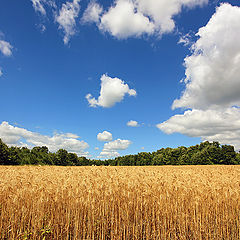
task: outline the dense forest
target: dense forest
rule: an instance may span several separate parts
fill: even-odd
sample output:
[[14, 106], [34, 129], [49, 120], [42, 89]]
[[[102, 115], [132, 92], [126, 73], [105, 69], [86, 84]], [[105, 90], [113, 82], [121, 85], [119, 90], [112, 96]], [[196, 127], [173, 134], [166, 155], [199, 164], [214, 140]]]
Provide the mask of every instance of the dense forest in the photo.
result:
[[133, 155], [128, 155], [102, 161], [103, 160], [91, 160], [84, 157], [80, 157], [74, 153], [70, 153], [64, 149], [60, 149], [55, 153], [50, 152], [46, 146], [38, 147], [34, 147], [31, 149], [24, 147], [8, 147], [0, 138], [0, 165], [48, 165], [71, 166], [83, 166], [94, 165], [101, 166], [99, 165], [110, 166], [133, 166], [156, 165], [200, 165], [223, 164], [232, 165], [240, 164], [240, 153], [236, 153], [233, 146], [229, 145], [221, 145], [217, 142], [211, 142], [206, 141], [194, 146], [186, 147], [182, 146], [177, 148], [163, 148], [151, 153], [143, 152]]

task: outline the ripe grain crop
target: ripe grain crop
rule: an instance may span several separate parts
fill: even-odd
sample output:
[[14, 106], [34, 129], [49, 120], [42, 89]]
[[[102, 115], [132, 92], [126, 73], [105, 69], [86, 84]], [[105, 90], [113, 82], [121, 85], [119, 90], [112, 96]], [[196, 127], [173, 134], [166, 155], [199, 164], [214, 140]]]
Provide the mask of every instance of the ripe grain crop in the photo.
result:
[[0, 166], [0, 239], [46, 239], [69, 239], [124, 240], [177, 239], [182, 240], [189, 239], [203, 240], [240, 239], [240, 166], [194, 166], [140, 167], [72, 167], [36, 166]]

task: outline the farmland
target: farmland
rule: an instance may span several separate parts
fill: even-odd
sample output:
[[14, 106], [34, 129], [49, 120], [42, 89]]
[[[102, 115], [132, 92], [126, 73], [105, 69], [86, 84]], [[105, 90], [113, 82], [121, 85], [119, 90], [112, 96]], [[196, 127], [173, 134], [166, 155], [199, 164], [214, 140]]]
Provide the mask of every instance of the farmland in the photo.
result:
[[240, 239], [240, 166], [194, 166], [118, 167], [91, 166], [87, 167], [33, 166], [0, 166], [0, 239], [113, 239], [211, 239]]

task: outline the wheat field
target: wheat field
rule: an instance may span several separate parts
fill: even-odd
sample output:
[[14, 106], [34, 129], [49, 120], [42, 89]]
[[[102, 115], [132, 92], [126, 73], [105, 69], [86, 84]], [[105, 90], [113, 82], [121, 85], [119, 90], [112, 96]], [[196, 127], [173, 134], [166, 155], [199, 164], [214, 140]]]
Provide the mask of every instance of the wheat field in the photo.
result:
[[240, 166], [186, 166], [142, 167], [66, 167], [44, 166], [0, 166], [0, 239], [94, 239], [98, 240], [117, 239], [121, 240], [130, 239], [142, 240], [159, 239], [194, 239], [201, 240], [240, 239]]

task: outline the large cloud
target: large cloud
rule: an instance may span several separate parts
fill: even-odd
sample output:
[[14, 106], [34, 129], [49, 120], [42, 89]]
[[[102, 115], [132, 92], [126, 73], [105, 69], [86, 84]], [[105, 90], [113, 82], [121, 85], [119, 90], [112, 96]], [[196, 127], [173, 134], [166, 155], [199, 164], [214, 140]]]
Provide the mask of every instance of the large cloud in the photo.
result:
[[47, 146], [51, 152], [55, 152], [59, 149], [63, 148], [70, 152], [78, 153], [77, 154], [85, 157], [88, 153], [84, 150], [90, 146], [85, 142], [76, 138], [80, 138], [76, 135], [71, 133], [61, 134], [55, 134], [51, 137], [46, 135], [42, 135], [38, 133], [29, 131], [23, 128], [15, 127], [11, 125], [7, 122], [2, 122], [0, 125], [0, 138], [7, 144], [11, 146], [26, 146], [30, 147], [35, 146]]
[[[208, 0], [116, 0], [112, 6], [101, 16], [100, 21], [96, 21], [100, 30], [109, 32], [109, 33], [118, 38], [138, 37], [144, 34], [150, 35], [155, 34], [159, 35], [173, 31], [175, 24], [173, 17], [179, 13], [180, 13], [182, 8], [186, 7], [190, 8], [198, 5], [200, 6], [208, 2]], [[93, 12], [86, 12], [85, 16], [92, 16], [89, 14]]]
[[234, 108], [229, 108], [222, 111], [218, 110], [191, 110], [185, 111], [183, 115], [179, 114], [172, 117], [168, 120], [162, 123], [157, 125], [158, 128], [167, 134], [171, 134], [176, 132], [192, 137], [200, 137], [203, 141], [207, 140], [212, 141], [219, 141], [225, 144], [234, 144], [236, 148], [240, 149], [240, 109], [233, 107]]
[[124, 83], [125, 82], [118, 78], [112, 78], [104, 74], [101, 78], [101, 85], [100, 96], [96, 100], [91, 94], [87, 94], [86, 97], [91, 107], [101, 106], [102, 107], [106, 107], [108, 108], [113, 106], [118, 102], [122, 101], [125, 95], [127, 94], [130, 96], [136, 96], [137, 92], [133, 89], [130, 89], [128, 85]]
[[132, 142], [128, 140], [117, 139], [117, 140], [106, 143], [104, 145], [102, 152], [100, 154], [99, 158], [110, 158], [119, 156], [118, 150], [124, 150], [128, 148]]
[[71, 36], [75, 35], [76, 31], [75, 27], [76, 25], [76, 20], [74, 20], [78, 17], [80, 9], [80, 4], [79, 6], [80, 0], [73, 0], [73, 2], [67, 2], [64, 4], [62, 4], [62, 7], [58, 14], [55, 17], [55, 21], [59, 24], [59, 28], [63, 30], [65, 35], [64, 36], [64, 44], [67, 44], [69, 41]]
[[176, 132], [184, 134], [193, 137], [200, 137], [204, 140], [219, 141], [224, 144], [233, 144], [235, 147], [240, 148], [240, 77], [240, 30], [239, 26], [240, 20], [240, 8], [231, 6], [230, 4], [223, 4], [217, 8], [215, 13], [205, 27], [199, 29], [198, 34], [199, 38], [192, 47], [193, 51], [192, 55], [185, 58], [186, 74], [186, 81], [185, 79], [186, 88], [181, 98], [174, 101], [173, 108], [190, 108], [193, 110], [188, 110], [182, 115], [175, 115], [168, 120], [157, 125], [159, 129], [169, 134]]
[[107, 131], [103, 131], [102, 133], [98, 133], [97, 138], [99, 141], [103, 141], [104, 143], [104, 141], [108, 142], [112, 140], [112, 134], [111, 133]]
[[192, 46], [193, 50], [193, 54], [185, 58], [186, 73], [186, 88], [181, 98], [174, 101], [173, 108], [191, 108], [206, 109], [210, 107], [213, 108], [225, 106], [240, 105], [240, 29], [239, 25], [240, 21], [240, 8], [231, 6], [230, 4], [222, 4], [216, 11], [206, 26], [199, 29], [197, 36], [199, 36], [199, 40]]

